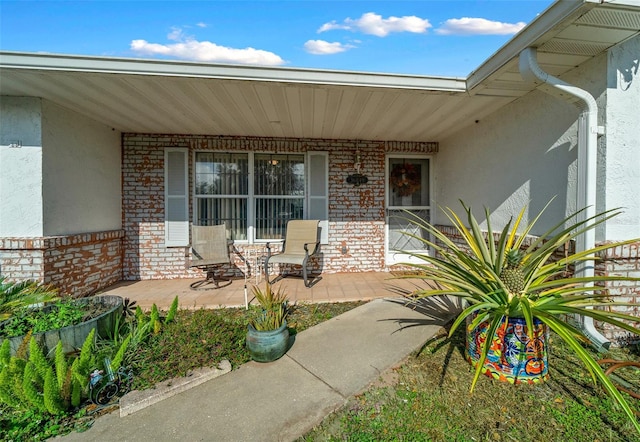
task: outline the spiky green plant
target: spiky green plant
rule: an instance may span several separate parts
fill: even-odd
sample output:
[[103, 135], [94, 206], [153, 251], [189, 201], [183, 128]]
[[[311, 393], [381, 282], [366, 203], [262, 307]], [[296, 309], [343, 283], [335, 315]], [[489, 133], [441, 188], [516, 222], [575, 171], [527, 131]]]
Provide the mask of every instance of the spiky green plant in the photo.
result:
[[160, 314], [158, 308], [156, 304], [153, 304], [152, 307], [150, 315], [150, 321], [152, 325], [151, 327], [152, 329], [153, 334], [157, 334], [156, 335], [160, 333], [162, 327], [162, 323], [160, 319]]
[[56, 289], [48, 285], [31, 280], [21, 281], [8, 281], [5, 276], [0, 276], [0, 321], [5, 320], [12, 316], [14, 311], [20, 308], [34, 304], [38, 304], [54, 300], [58, 297], [58, 293]]
[[170, 323], [174, 321], [178, 310], [179, 303], [178, 296], [176, 296], [173, 301], [171, 305], [165, 318], [164, 323], [166, 324]]
[[[419, 273], [404, 276], [404, 278], [420, 278], [426, 281], [428, 288], [416, 290], [411, 296], [415, 298], [446, 295], [462, 298], [467, 303], [453, 323], [450, 334], [471, 317], [470, 329], [475, 329], [481, 322], [488, 322], [487, 336], [493, 336], [500, 326], [510, 318], [525, 318], [529, 335], [534, 333], [534, 317], [544, 323], [569, 345], [589, 371], [594, 383], [599, 382], [624, 410], [640, 434], [640, 426], [627, 402], [582, 344], [590, 342], [585, 335], [567, 319], [572, 315], [583, 315], [613, 325], [634, 334], [640, 334], [640, 330], [628, 323], [638, 323], [640, 318], [597, 307], [628, 306], [636, 305], [631, 303], [611, 302], [606, 292], [594, 288], [594, 284], [612, 281], [640, 281], [640, 278], [601, 275], [585, 276], [567, 274], [567, 268], [584, 262], [598, 259], [598, 254], [604, 250], [640, 241], [636, 239], [604, 244], [553, 260], [554, 253], [572, 240], [618, 214], [618, 210], [611, 210], [580, 220], [583, 209], [567, 217], [527, 245], [525, 239], [550, 203], [527, 225], [520, 230], [526, 207], [499, 232], [492, 231], [490, 210], [485, 209], [487, 232], [483, 233], [470, 208], [461, 202], [466, 215], [466, 225], [452, 209], [445, 208], [444, 212], [452, 225], [463, 240], [463, 245], [458, 245], [433, 225], [409, 212], [407, 216], [412, 223], [429, 234], [426, 239], [415, 235], [410, 235], [432, 250], [433, 254], [408, 253], [420, 261], [406, 265], [419, 269]], [[491, 339], [486, 339], [482, 346], [471, 387], [472, 392], [481, 373], [490, 348]]]
[[261, 308], [250, 318], [250, 323], [256, 330], [261, 331], [276, 330], [283, 325], [288, 312], [287, 305], [287, 296], [284, 290], [280, 286], [276, 292], [274, 291], [271, 284], [267, 282], [264, 291], [257, 286], [253, 287], [252, 291]]

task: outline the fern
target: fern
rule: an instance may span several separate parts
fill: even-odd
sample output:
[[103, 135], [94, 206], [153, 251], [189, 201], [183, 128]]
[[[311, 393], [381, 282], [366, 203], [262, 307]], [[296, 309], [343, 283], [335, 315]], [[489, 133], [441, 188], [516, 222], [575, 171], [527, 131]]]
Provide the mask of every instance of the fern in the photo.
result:
[[22, 389], [26, 398], [31, 405], [41, 411], [46, 412], [47, 410], [42, 392], [38, 387], [43, 387], [43, 379], [39, 376], [37, 367], [32, 361], [28, 361], [24, 369]]
[[9, 339], [5, 339], [0, 347], [0, 371], [1, 371], [8, 367], [11, 359], [11, 352], [10, 341]]
[[150, 315], [150, 320], [152, 325], [152, 329], [154, 334], [158, 334], [160, 332], [161, 328], [160, 316], [159, 311], [155, 303], [154, 305], [153, 303]]
[[29, 361], [33, 363], [36, 370], [40, 378], [44, 379], [47, 371], [50, 367], [49, 362], [44, 355], [40, 347], [33, 336], [30, 341], [29, 350]]
[[[16, 365], [12, 360], [5, 368], [0, 371], [0, 402], [4, 403], [14, 408], [21, 408], [22, 402], [19, 397], [15, 394], [14, 387], [15, 383]], [[22, 369], [19, 373], [23, 373], [25, 367], [21, 367]]]
[[79, 360], [77, 358], [73, 363], [71, 369], [71, 404], [73, 407], [77, 407], [81, 404], [82, 398], [82, 394], [84, 389], [83, 384], [83, 380], [78, 378], [78, 364]]
[[92, 352], [94, 344], [95, 329], [92, 329], [84, 342], [79, 356], [74, 363], [72, 367], [72, 372], [81, 385], [87, 380], [93, 363], [92, 358]]
[[10, 369], [10, 388], [12, 393], [18, 402], [18, 406], [24, 408], [28, 405], [28, 401], [23, 389], [23, 380], [24, 372], [27, 362], [24, 358], [13, 357], [10, 363], [9, 371]]
[[164, 322], [167, 324], [172, 322], [176, 319], [175, 318], [178, 308], [178, 296], [176, 296], [173, 301], [168, 312]]
[[56, 376], [59, 388], [62, 388], [65, 381], [67, 375], [68, 367], [67, 359], [64, 353], [62, 341], [58, 341], [55, 350], [55, 362]]
[[119, 348], [111, 363], [112, 369], [115, 373], [119, 369], [122, 364], [124, 357], [132, 338], [132, 334], [129, 334], [122, 343]]
[[138, 325], [142, 325], [144, 323], [148, 320], [146, 316], [140, 306], [136, 306], [135, 313], [135, 315], [136, 321]]
[[[69, 409], [71, 404], [72, 394], [72, 376], [71, 369], [67, 368], [63, 382], [60, 388], [60, 393], [63, 404], [62, 404], [64, 409]], [[79, 406], [79, 402], [77, 406], [75, 407]]]
[[44, 404], [48, 412], [54, 415], [60, 414], [64, 412], [58, 382], [54, 373], [53, 368], [49, 367], [44, 378]]

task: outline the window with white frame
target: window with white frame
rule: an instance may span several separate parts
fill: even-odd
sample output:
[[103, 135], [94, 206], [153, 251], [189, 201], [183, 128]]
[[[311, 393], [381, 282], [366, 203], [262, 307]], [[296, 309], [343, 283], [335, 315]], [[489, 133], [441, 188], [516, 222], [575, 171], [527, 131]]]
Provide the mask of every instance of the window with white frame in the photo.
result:
[[[322, 174], [309, 172], [306, 154], [235, 153], [213, 152], [196, 152], [194, 172], [194, 222], [198, 225], [212, 225], [225, 223], [234, 240], [260, 241], [283, 238], [287, 222], [291, 219], [301, 219], [323, 215], [325, 219], [328, 212], [327, 180], [326, 171], [327, 156], [324, 152], [308, 154], [312, 164], [316, 166], [323, 160]], [[327, 221], [323, 219], [321, 224], [326, 231]]]
[[234, 240], [246, 240], [249, 197], [249, 159], [247, 154], [241, 153], [197, 152], [195, 159], [194, 211], [195, 211], [195, 225], [211, 225], [226, 224]]

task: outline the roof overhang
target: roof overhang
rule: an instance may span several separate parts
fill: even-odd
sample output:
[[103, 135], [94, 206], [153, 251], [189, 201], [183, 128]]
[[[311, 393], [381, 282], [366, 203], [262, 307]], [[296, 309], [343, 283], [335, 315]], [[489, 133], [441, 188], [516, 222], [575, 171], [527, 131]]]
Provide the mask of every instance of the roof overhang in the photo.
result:
[[227, 135], [337, 139], [357, 139], [411, 141], [438, 141], [531, 91], [533, 86], [523, 81], [518, 71], [518, 54], [525, 47], [537, 46], [540, 66], [552, 75], [560, 76], [611, 47], [637, 34], [640, 27], [640, 1], [597, 2], [587, 1], [557, 1], [465, 79], [422, 76], [284, 68], [223, 65], [185, 62], [7, 52], [0, 52], [0, 95], [41, 97], [94, 119], [122, 132]]

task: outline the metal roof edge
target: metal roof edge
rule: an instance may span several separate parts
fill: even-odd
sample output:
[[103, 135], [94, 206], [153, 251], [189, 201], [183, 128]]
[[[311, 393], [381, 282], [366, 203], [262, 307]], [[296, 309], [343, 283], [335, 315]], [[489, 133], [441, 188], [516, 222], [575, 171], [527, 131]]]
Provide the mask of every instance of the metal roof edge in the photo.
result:
[[550, 6], [484, 62], [475, 70], [471, 72], [467, 78], [467, 88], [470, 92], [515, 57], [523, 50], [530, 46], [536, 41], [551, 30], [559, 26], [568, 18], [575, 15], [581, 15], [600, 4], [600, 0], [559, 0]]
[[90, 72], [101, 73], [202, 78], [312, 84], [404, 89], [432, 91], [466, 92], [466, 80], [460, 77], [441, 77], [347, 71], [317, 70], [313, 69], [216, 64], [170, 60], [155, 60], [131, 58], [118, 58], [26, 52], [0, 51], [0, 68], [53, 71]]

